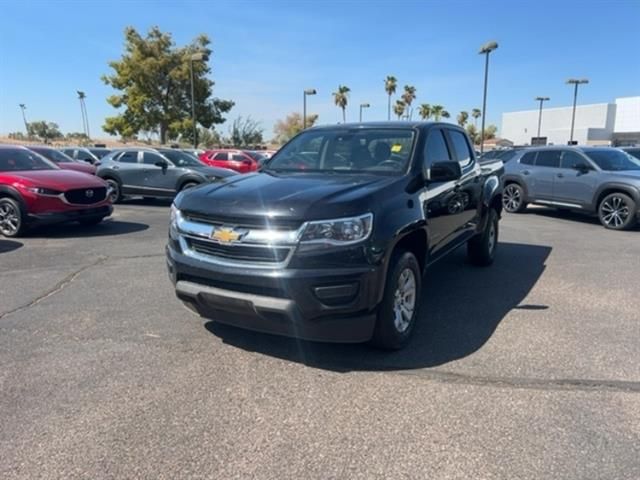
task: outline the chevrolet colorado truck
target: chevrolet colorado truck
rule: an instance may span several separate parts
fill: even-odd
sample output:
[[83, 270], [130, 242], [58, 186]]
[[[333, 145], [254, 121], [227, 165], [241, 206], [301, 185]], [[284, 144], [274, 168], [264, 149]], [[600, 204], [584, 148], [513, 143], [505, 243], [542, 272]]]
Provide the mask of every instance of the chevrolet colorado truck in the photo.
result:
[[311, 340], [342, 342], [371, 342], [380, 347], [395, 350], [407, 345], [418, 317], [422, 280], [428, 266], [465, 243], [470, 262], [483, 267], [492, 263], [497, 249], [499, 220], [502, 209], [503, 164], [499, 161], [479, 162], [464, 130], [452, 124], [432, 122], [384, 122], [325, 126], [308, 129], [294, 137], [255, 173], [221, 179], [178, 194], [172, 206], [166, 255], [169, 274], [178, 298], [203, 317], [239, 327]]

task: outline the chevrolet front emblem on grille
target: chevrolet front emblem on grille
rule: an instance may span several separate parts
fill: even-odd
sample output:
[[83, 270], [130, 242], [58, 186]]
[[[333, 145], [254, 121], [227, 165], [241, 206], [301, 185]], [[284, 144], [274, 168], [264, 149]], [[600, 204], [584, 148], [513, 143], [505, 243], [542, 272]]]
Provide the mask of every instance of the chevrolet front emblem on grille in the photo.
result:
[[223, 227], [221, 228], [217, 228], [212, 230], [211, 238], [221, 243], [230, 243], [238, 241], [241, 237], [240, 233], [233, 230], [234, 229], [228, 228]]

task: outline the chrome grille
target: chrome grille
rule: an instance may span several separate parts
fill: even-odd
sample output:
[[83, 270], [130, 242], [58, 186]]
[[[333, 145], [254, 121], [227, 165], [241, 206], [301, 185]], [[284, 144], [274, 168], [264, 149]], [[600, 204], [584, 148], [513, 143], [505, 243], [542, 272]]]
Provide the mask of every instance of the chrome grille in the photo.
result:
[[211, 241], [187, 237], [186, 241], [189, 248], [199, 254], [229, 260], [241, 262], [250, 262], [271, 263], [276, 264], [284, 262], [288, 257], [291, 251], [291, 247], [276, 247], [264, 245], [258, 246], [254, 245], [232, 244], [226, 245]]

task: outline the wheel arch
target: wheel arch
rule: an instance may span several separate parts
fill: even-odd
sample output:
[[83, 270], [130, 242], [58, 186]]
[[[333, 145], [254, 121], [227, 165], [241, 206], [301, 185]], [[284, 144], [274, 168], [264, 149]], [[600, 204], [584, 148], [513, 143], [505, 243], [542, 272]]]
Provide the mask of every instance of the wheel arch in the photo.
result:
[[196, 175], [190, 174], [186, 174], [178, 179], [176, 183], [176, 191], [179, 192], [181, 191], [185, 184], [190, 183], [202, 184], [205, 180], [201, 177]]
[[594, 196], [592, 207], [593, 211], [597, 213], [602, 200], [608, 195], [614, 193], [622, 193], [628, 195], [635, 201], [637, 205], [640, 205], [640, 192], [632, 187], [632, 186], [617, 182], [615, 183], [608, 183], [599, 187]]
[[13, 187], [6, 185], [0, 185], [0, 198], [11, 198], [19, 203], [20, 206], [25, 212], [27, 208], [27, 205], [19, 191]]

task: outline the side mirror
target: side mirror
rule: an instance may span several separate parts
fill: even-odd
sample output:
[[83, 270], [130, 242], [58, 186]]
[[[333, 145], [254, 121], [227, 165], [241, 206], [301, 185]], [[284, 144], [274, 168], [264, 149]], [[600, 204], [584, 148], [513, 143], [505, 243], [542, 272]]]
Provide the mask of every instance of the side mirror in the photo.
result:
[[459, 163], [455, 161], [447, 161], [443, 162], [434, 162], [428, 172], [427, 180], [433, 182], [441, 182], [457, 180], [462, 177], [462, 171]]
[[162, 160], [157, 160], [154, 165], [159, 167], [163, 169], [165, 169], [168, 167], [168, 163], [166, 161]]
[[588, 165], [584, 164], [574, 164], [572, 167], [572, 169], [576, 170], [581, 173], [585, 174], [589, 172], [591, 169]]

